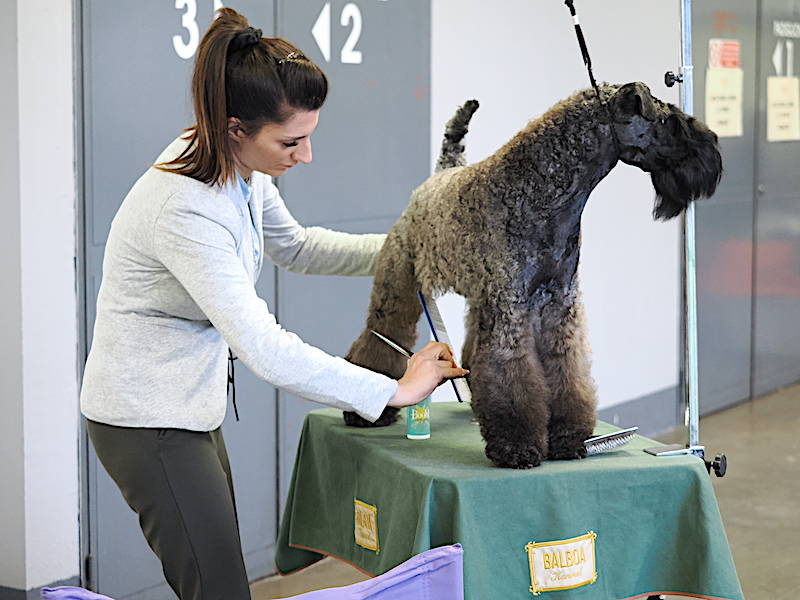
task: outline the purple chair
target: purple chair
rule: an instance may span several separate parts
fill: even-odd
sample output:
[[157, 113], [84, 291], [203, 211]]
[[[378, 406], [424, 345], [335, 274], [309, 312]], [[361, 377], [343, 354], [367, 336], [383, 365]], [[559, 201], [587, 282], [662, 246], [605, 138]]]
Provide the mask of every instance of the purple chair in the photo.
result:
[[[368, 580], [347, 586], [315, 591], [291, 597], [296, 600], [406, 600], [410, 598], [417, 600], [463, 600], [463, 550], [459, 544], [432, 549], [415, 556], [386, 573]], [[57, 588], [42, 588], [41, 593], [42, 600], [114, 600], [108, 597], [78, 587], [59, 587]]]
[[55, 588], [42, 588], [41, 593], [42, 600], [114, 600], [109, 597], [92, 592], [83, 588], [62, 586]]

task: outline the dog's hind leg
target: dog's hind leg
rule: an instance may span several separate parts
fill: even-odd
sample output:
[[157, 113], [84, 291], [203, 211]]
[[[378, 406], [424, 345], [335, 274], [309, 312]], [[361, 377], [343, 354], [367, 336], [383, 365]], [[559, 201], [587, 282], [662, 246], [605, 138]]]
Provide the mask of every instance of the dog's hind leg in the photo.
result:
[[479, 423], [487, 457], [499, 467], [528, 468], [538, 466], [548, 456], [548, 404], [549, 392], [542, 368], [536, 355], [531, 330], [519, 331], [520, 323], [529, 321], [512, 311], [503, 311], [484, 306], [470, 317], [474, 328], [469, 359], [473, 411]]
[[583, 307], [578, 297], [569, 307], [551, 305], [542, 314], [542, 332], [537, 342], [545, 374], [551, 391], [548, 459], [572, 459], [586, 457], [583, 441], [592, 436], [595, 423], [596, 394], [590, 368], [589, 351], [584, 324]]
[[[411, 258], [401, 242], [399, 234], [393, 231], [387, 239], [379, 256], [372, 291], [366, 326], [358, 339], [354, 342], [345, 358], [350, 362], [397, 379], [401, 378], [405, 372], [407, 359], [370, 332], [374, 330], [411, 351], [416, 343], [418, 321], [422, 310], [417, 296], [418, 286], [415, 277]], [[344, 412], [345, 423], [355, 426], [382, 426], [394, 423], [397, 418], [398, 408], [387, 407], [374, 424], [351, 412]]]

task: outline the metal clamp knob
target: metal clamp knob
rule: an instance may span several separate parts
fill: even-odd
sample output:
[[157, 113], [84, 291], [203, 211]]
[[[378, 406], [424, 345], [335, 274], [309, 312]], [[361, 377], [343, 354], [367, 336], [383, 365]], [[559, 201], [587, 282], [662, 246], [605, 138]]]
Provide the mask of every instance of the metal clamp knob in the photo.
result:
[[717, 454], [713, 461], [705, 461], [707, 469], [710, 472], [712, 468], [717, 477], [722, 477], [726, 474], [727, 468], [727, 459], [725, 454]]
[[676, 82], [682, 82], [684, 78], [680, 75], [676, 75], [673, 71], [667, 71], [664, 76], [664, 82], [667, 87], [673, 87]]

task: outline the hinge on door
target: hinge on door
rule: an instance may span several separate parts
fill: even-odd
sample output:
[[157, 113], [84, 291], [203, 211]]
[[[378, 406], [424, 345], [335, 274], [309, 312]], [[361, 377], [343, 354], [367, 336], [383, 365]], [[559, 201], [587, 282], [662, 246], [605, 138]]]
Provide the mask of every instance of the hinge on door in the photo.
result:
[[83, 585], [86, 589], [94, 590], [94, 556], [90, 554], [87, 554], [84, 560]]

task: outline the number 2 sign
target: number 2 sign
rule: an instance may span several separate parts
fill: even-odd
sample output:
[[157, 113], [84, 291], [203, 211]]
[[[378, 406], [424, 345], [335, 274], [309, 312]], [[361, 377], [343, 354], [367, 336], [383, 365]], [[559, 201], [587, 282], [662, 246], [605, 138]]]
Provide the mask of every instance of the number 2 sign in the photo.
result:
[[[362, 60], [362, 53], [355, 49], [362, 31], [362, 17], [360, 9], [356, 4], [351, 2], [345, 5], [340, 16], [340, 25], [347, 28], [352, 22], [352, 28], [340, 54], [340, 61], [345, 64], [360, 64]], [[312, 34], [326, 62], [330, 62], [331, 52], [331, 7], [329, 1], [324, 6], [312, 28]]]

